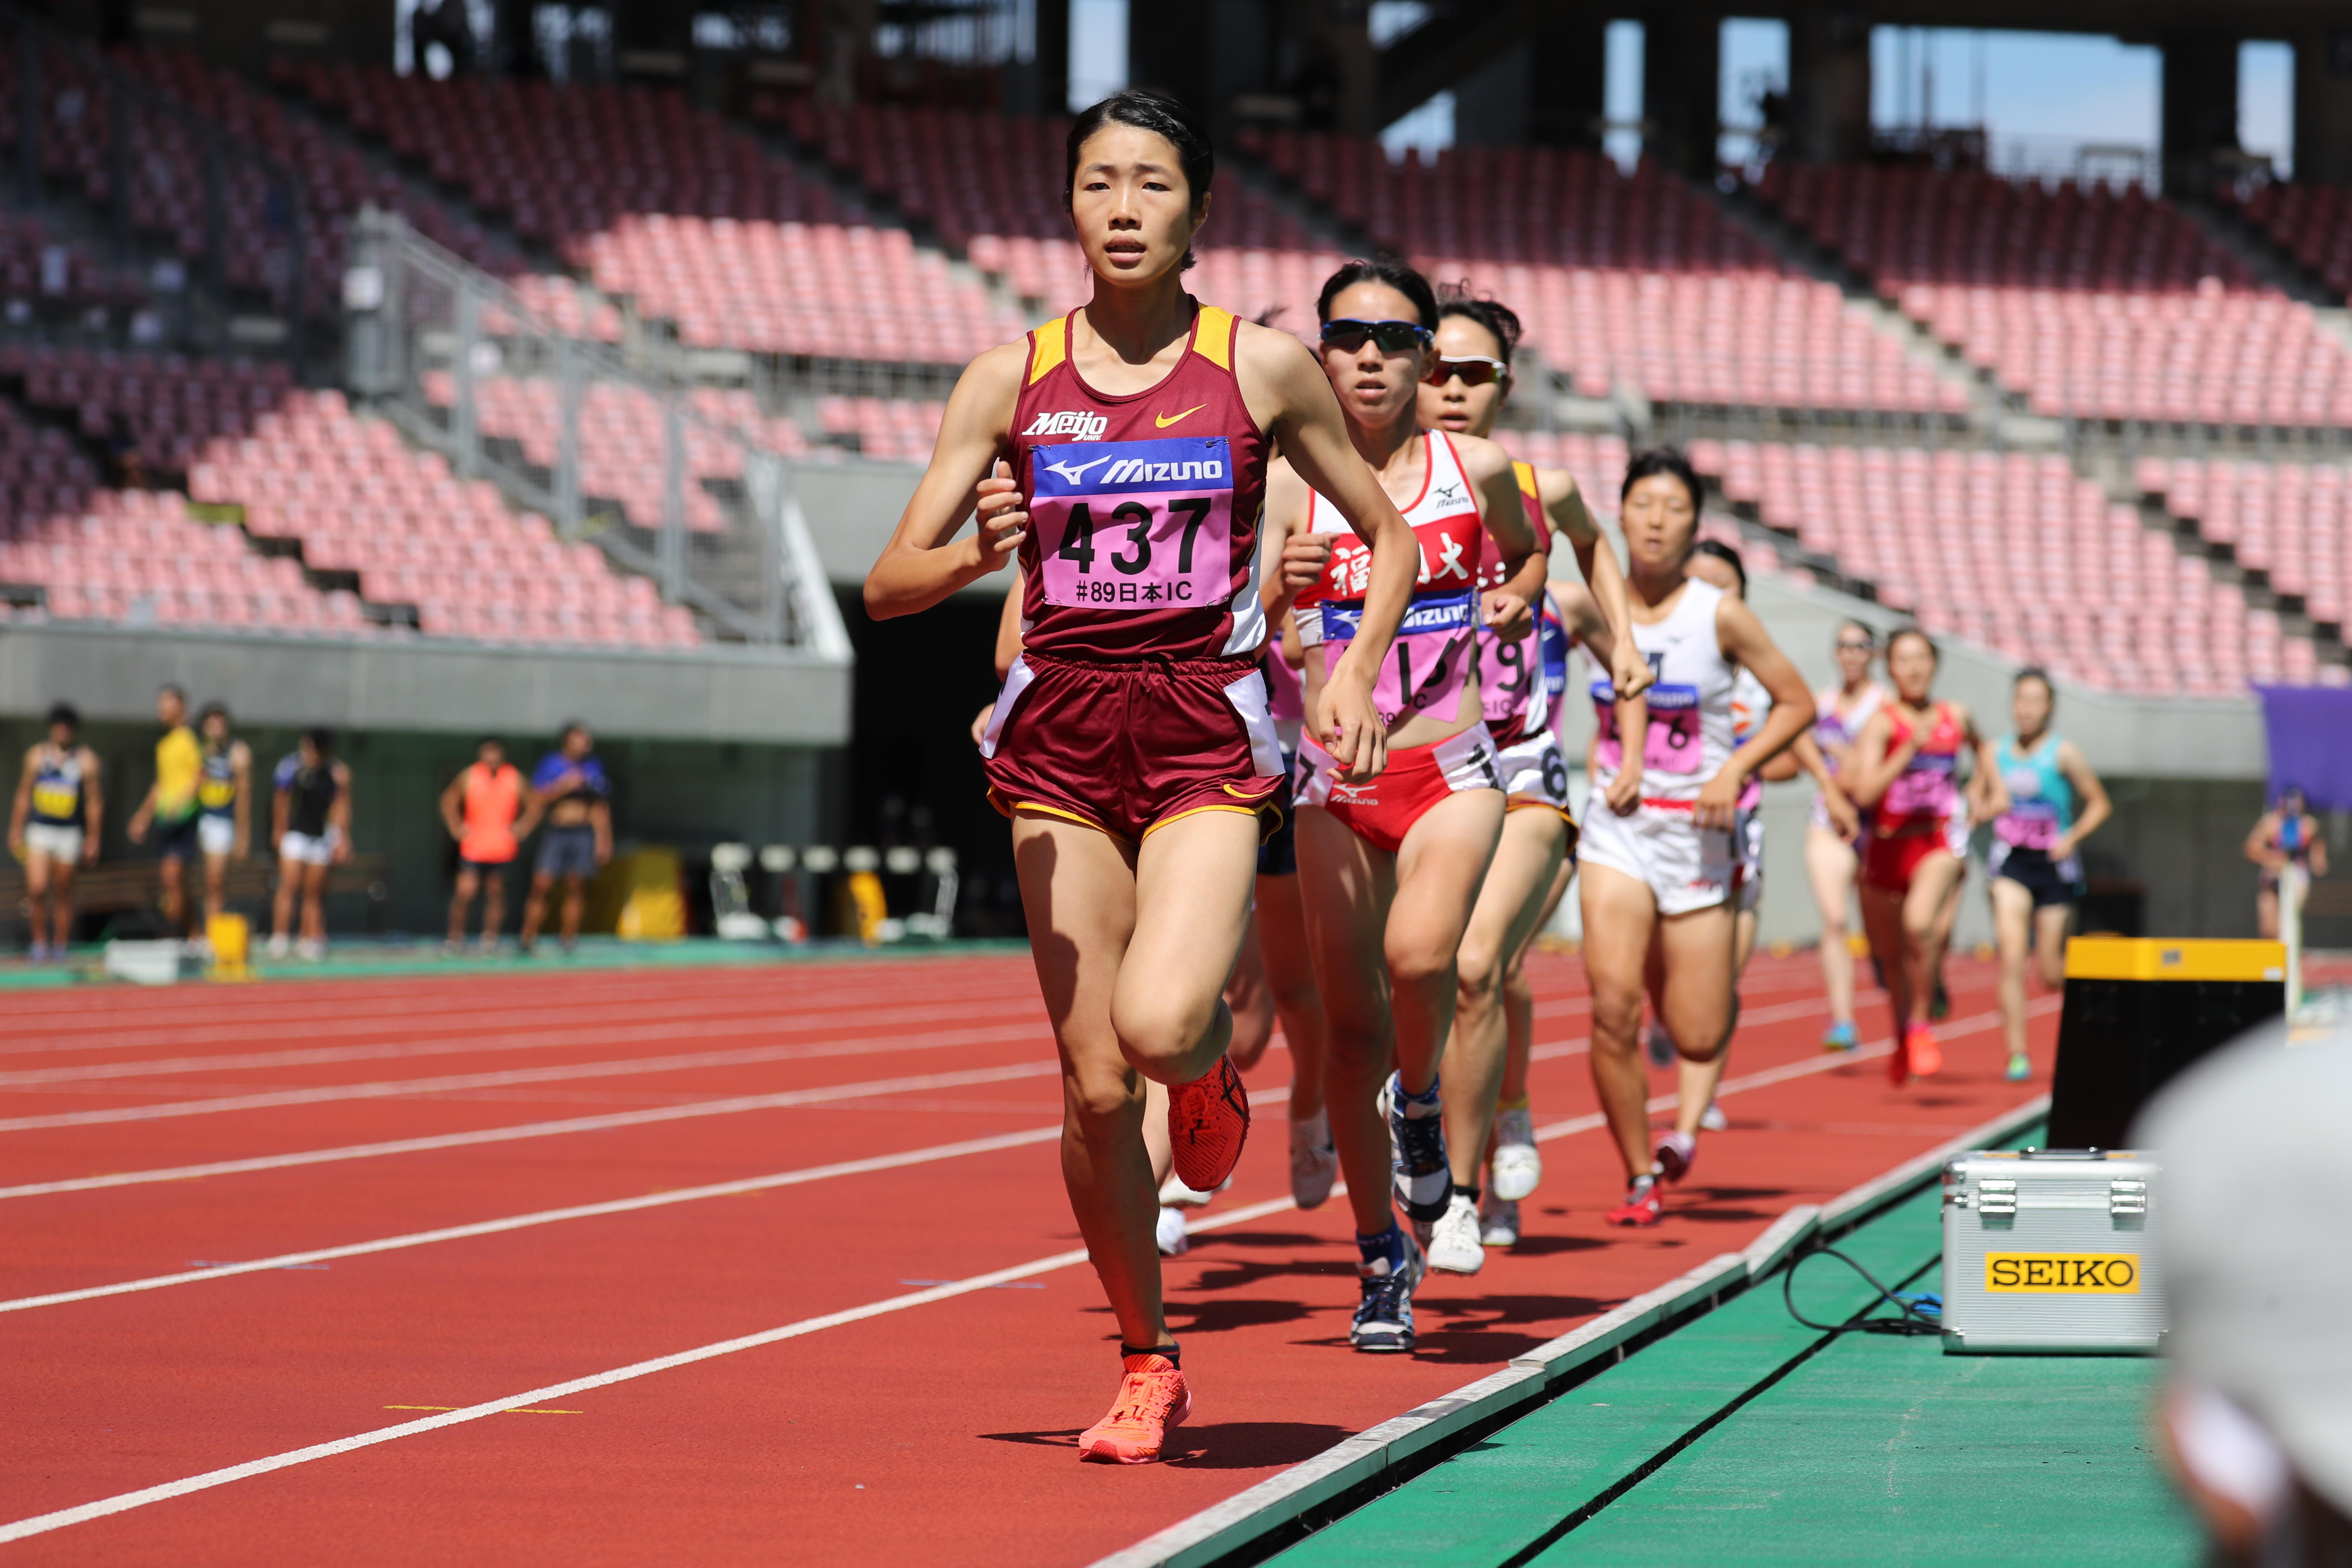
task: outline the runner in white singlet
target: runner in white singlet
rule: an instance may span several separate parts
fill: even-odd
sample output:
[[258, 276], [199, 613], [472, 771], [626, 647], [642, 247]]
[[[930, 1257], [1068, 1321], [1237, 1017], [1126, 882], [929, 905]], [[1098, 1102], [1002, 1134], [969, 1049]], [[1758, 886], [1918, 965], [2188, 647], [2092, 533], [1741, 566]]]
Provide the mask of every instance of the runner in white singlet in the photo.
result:
[[[1705, 492], [1686, 460], [1673, 451], [1647, 451], [1630, 463], [1621, 502], [1633, 643], [1655, 674], [1643, 734], [1622, 729], [1613, 689], [1599, 682], [1592, 692], [1601, 721], [1592, 748], [1591, 780], [1600, 793], [1640, 765], [1640, 795], [1629, 809], [1589, 810], [1580, 848], [1585, 961], [1592, 996], [1591, 1072], [1629, 1180], [1625, 1200], [1606, 1216], [1612, 1224], [1651, 1226], [1660, 1218], [1659, 1178], [1667, 1173], [1649, 1135], [1647, 1076], [1639, 1052], [1642, 1001], [1652, 939], [1660, 944], [1660, 1016], [1684, 1060], [1706, 1063], [1724, 1047], [1730, 1021], [1732, 830], [1747, 781], [1813, 720], [1813, 703], [1798, 674], [1743, 603], [1687, 573]], [[1754, 670], [1773, 703], [1754, 738], [1735, 747], [1730, 711], [1735, 671], [1742, 666]]]

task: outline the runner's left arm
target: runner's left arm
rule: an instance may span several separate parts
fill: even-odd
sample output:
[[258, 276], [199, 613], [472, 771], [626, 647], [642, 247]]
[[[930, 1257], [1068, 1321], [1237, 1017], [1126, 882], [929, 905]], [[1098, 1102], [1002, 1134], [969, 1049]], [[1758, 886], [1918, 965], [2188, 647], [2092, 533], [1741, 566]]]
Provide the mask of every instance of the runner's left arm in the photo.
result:
[[1655, 678], [1629, 635], [1630, 611], [1622, 568], [1572, 475], [1562, 469], [1538, 468], [1538, 489], [1551, 525], [1568, 537], [1596, 607], [1612, 633], [1610, 662], [1612, 687], [1626, 697], [1640, 696]]
[[37, 743], [26, 751], [11, 809], [7, 836], [10, 850], [21, 858], [25, 854], [25, 831], [28, 818], [32, 785], [38, 770], [37, 759], [40, 742]]
[[1736, 821], [1738, 797], [1748, 776], [1812, 725], [1816, 717], [1814, 701], [1801, 675], [1772, 641], [1751, 609], [1743, 601], [1726, 595], [1716, 610], [1718, 642], [1724, 655], [1755, 675], [1773, 700], [1769, 712], [1747, 742], [1734, 750], [1719, 772], [1703, 786], [1694, 807], [1694, 817], [1701, 828], [1729, 829]]
[[[1601, 793], [1601, 798], [1615, 816], [1630, 816], [1638, 806], [1646, 750], [1647, 700], [1644, 691], [1629, 698], [1619, 695], [1613, 705], [1613, 715], [1621, 744], [1620, 770]], [[1616, 647], [1632, 645], [1630, 637], [1621, 637], [1612, 631], [1587, 584], [1554, 580], [1549, 587], [1572, 640], [1581, 642], [1596, 662], [1614, 668]], [[1598, 738], [1598, 728], [1588, 746], [1588, 779], [1591, 776], [1591, 755]]]
[[1481, 623], [1505, 640], [1522, 640], [1537, 627], [1536, 610], [1545, 592], [1549, 563], [1528, 521], [1510, 458], [1499, 445], [1476, 437], [1456, 437], [1456, 443], [1480, 468], [1475, 474], [1486, 531], [1499, 549], [1509, 574], [1502, 585], [1481, 595]]
[[328, 809], [328, 826], [335, 831], [336, 840], [331, 858], [338, 863], [349, 860], [354, 852], [352, 837], [352, 790], [351, 774], [348, 765], [337, 761], [333, 765], [333, 774], [337, 786], [336, 797]]
[[81, 861], [86, 865], [95, 864], [99, 858], [104, 813], [104, 797], [101, 780], [102, 765], [94, 750], [85, 746], [82, 751], [85, 809], [85, 834]]
[[234, 820], [235, 826], [232, 858], [239, 862], [248, 858], [250, 852], [249, 825], [251, 785], [251, 754], [249, 747], [241, 741], [233, 745], [231, 755], [234, 784]]
[[1372, 563], [1357, 633], [1322, 686], [1313, 720], [1314, 732], [1346, 780], [1361, 784], [1386, 766], [1386, 731], [1372, 702], [1372, 686], [1403, 617], [1421, 568], [1414, 533], [1353, 445], [1329, 380], [1301, 342], [1286, 333], [1244, 322], [1237, 336], [1236, 369], [1249, 372], [1242, 389], [1252, 411], [1301, 479], [1329, 501], [1372, 552]]
[[2074, 823], [2049, 852], [2053, 860], [2064, 859], [2113, 815], [2113, 805], [2104, 784], [2073, 742], [2061, 741], [2058, 757], [2059, 768], [2081, 796], [2084, 804]]

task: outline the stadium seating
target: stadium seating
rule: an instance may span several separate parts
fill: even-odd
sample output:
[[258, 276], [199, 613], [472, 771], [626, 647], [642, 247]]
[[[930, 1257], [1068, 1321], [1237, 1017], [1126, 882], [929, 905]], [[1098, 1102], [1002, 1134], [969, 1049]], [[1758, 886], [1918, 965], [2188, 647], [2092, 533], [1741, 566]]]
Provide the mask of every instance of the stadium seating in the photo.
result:
[[2262, 285], [2179, 208], [2134, 188], [2042, 186], [1973, 172], [1769, 164], [1756, 193], [1898, 300], [1903, 310], [2043, 416], [2306, 427], [2343, 423], [2352, 416], [2352, 353], [2303, 306]]
[[1727, 497], [1757, 506], [1761, 521], [1833, 557], [1843, 574], [1874, 584], [1882, 602], [1914, 613], [1933, 633], [1958, 635], [2020, 663], [2034, 662], [2088, 685], [2161, 694], [2239, 695], [2250, 681], [2313, 682], [2323, 671], [2310, 639], [2283, 633], [2275, 612], [2248, 606], [2242, 591], [2142, 523], [2136, 507], [2114, 503], [2057, 456], [1733, 442], [1694, 444], [1694, 458], [1719, 476]]
[[[220, 125], [297, 173], [305, 192], [306, 299], [310, 315], [331, 315], [337, 310], [349, 218], [365, 202], [402, 212], [425, 233], [480, 265], [514, 271], [517, 260], [437, 204], [419, 199], [395, 176], [380, 170], [231, 71], [207, 67], [190, 50], [125, 49], [115, 52], [113, 63], [150, 85], [156, 94]], [[131, 214], [136, 229], [168, 242], [191, 264], [204, 256], [206, 227], [203, 142], [179, 119], [142, 106], [133, 112]], [[69, 55], [45, 52], [42, 165], [49, 174], [78, 184], [88, 201], [103, 207], [110, 198], [110, 118], [96, 79]], [[226, 279], [231, 288], [284, 302], [287, 280], [270, 255], [285, 229], [264, 178], [252, 165], [230, 162], [224, 221]], [[0, 147], [16, 144], [19, 80], [12, 51], [0, 48]]]
[[2352, 616], [2352, 518], [2347, 518], [2347, 485], [2352, 485], [2352, 469], [2341, 465], [2147, 458], [2137, 463], [2134, 478], [2141, 491], [2189, 523], [2209, 542], [2229, 546], [2240, 564], [2264, 572], [2276, 592], [2303, 598], [2313, 619], [2342, 628]]
[[2352, 205], [2347, 186], [2297, 184], [2268, 184], [2254, 191], [2241, 207], [2244, 216], [2321, 279], [2338, 296], [2352, 294]]
[[[355, 417], [339, 392], [295, 390], [283, 365], [13, 346], [0, 352], [0, 377], [21, 377], [27, 403], [73, 418], [86, 436], [110, 438], [120, 424], [154, 471], [186, 475], [189, 499], [244, 506], [244, 531], [189, 521], [181, 495], [98, 489], [94, 470], [62, 428], [36, 429], [10, 402], [0, 404], [0, 515], [14, 518], [13, 539], [41, 549], [0, 568], [0, 579], [45, 584], [50, 614], [61, 617], [125, 618], [342, 636], [373, 633], [361, 604], [415, 605], [422, 633], [520, 642], [672, 647], [700, 640], [689, 611], [661, 605], [651, 583], [615, 573], [593, 544], [560, 544], [544, 519], [512, 512], [486, 481], [457, 481], [439, 455], [407, 448], [388, 424]], [[591, 393], [583, 490], [613, 498], [648, 527], [659, 523], [659, 416], [650, 404], [634, 410], [609, 386]], [[538, 461], [552, 459], [551, 432], [540, 457], [522, 386], [538, 385], [551, 420], [552, 385], [488, 378], [480, 404], [486, 433], [513, 435]], [[704, 393], [705, 412], [741, 423], [759, 417], [748, 394]], [[691, 472], [724, 475], [732, 447], [690, 439]], [[305, 584], [302, 568], [355, 574], [360, 593], [321, 594]], [[690, 526], [722, 527], [716, 500], [697, 484], [687, 492]], [[299, 556], [250, 552], [246, 536], [299, 544]], [[509, 432], [492, 416], [513, 403], [526, 410]], [[194, 574], [167, 565], [182, 557], [213, 564]]]

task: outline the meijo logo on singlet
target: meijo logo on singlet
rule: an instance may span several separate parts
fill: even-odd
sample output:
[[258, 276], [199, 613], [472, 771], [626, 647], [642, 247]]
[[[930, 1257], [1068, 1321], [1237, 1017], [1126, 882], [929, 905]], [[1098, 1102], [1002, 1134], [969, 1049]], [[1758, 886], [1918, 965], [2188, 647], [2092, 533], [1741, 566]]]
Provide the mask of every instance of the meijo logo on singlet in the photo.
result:
[[1108, 416], [1090, 411], [1041, 412], [1023, 433], [1024, 437], [1069, 436], [1087, 441], [1099, 438], [1107, 429]]

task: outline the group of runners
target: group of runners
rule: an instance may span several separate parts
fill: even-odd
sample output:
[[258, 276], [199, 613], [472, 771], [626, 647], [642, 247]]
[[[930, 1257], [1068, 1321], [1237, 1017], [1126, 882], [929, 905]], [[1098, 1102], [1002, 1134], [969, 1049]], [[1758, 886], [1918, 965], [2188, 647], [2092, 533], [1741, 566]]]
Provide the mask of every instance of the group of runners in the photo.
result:
[[[475, 762], [453, 779], [439, 799], [440, 816], [459, 853], [457, 884], [450, 912], [449, 947], [459, 946], [474, 897], [483, 895], [482, 946], [494, 946], [504, 918], [504, 876], [534, 826], [546, 823], [520, 932], [524, 950], [533, 947], [555, 883], [565, 884], [558, 927], [567, 950], [576, 942], [587, 880], [611, 855], [610, 786], [586, 725], [570, 724], [526, 784], [494, 738], [480, 742]], [[131, 844], [152, 848], [158, 867], [158, 905], [168, 932], [199, 941], [228, 907], [230, 867], [252, 855], [254, 758], [223, 702], [208, 702], [194, 721], [183, 689], [166, 684], [157, 694], [152, 782], [123, 829]], [[60, 702], [47, 716], [47, 734], [25, 752], [8, 821], [8, 848], [24, 865], [34, 964], [64, 961], [74, 925], [76, 875], [100, 859], [106, 805], [101, 760], [82, 737], [80, 714]], [[278, 867], [268, 953], [317, 960], [325, 954], [324, 900], [331, 868], [352, 857], [352, 774], [329, 728], [307, 730], [270, 773], [268, 838]], [[196, 900], [190, 900], [191, 868], [201, 879]]]
[[[1811, 767], [1851, 828], [1832, 759], [1814, 743], [1815, 700], [1745, 604], [1736, 552], [1696, 552], [1703, 487], [1675, 452], [1636, 455], [1617, 500], [1626, 552], [1622, 565], [1570, 476], [1515, 463], [1488, 436], [1508, 390], [1519, 322], [1506, 307], [1388, 260], [1346, 262], [1320, 289], [1317, 348], [1190, 297], [1181, 279], [1210, 205], [1214, 153], [1187, 110], [1155, 93], [1125, 91], [1079, 115], [1069, 135], [1066, 203], [1096, 283], [1090, 303], [973, 361], [948, 403], [932, 460], [865, 588], [876, 617], [917, 614], [1009, 564], [1018, 569], [999, 640], [1000, 695], [973, 724], [992, 800], [1009, 820], [1034, 962], [1064, 1068], [1066, 1187], [1120, 1333], [1121, 1384], [1110, 1413], [1078, 1438], [1084, 1459], [1151, 1461], [1192, 1400], [1161, 1306], [1160, 1256], [1183, 1247], [1181, 1211], [1229, 1181], [1251, 1121], [1239, 1074], [1281, 1026], [1294, 1062], [1287, 1116], [1293, 1197], [1311, 1209], [1344, 1187], [1359, 1249], [1352, 1346], [1377, 1354], [1412, 1350], [1414, 1291], [1430, 1268], [1469, 1275], [1517, 1237], [1517, 1208], [1542, 1173], [1526, 1095], [1532, 1011], [1522, 967], [1528, 944], [1580, 864], [1594, 1081], [1626, 1170], [1613, 1224], [1656, 1225], [1665, 1188], [1692, 1170], [1734, 1022], [1741, 891], [1757, 875], [1753, 811], [1767, 766]], [[1571, 640], [1589, 649], [1598, 725], [1580, 840], [1555, 729]], [[1676, 1123], [1653, 1132], [1643, 1057], [1644, 997], [1683, 1080]], [[1580, 580], [1548, 582], [1552, 533], [1567, 535]], [[1869, 752], [1902, 773], [1918, 748], [1901, 739]]]

